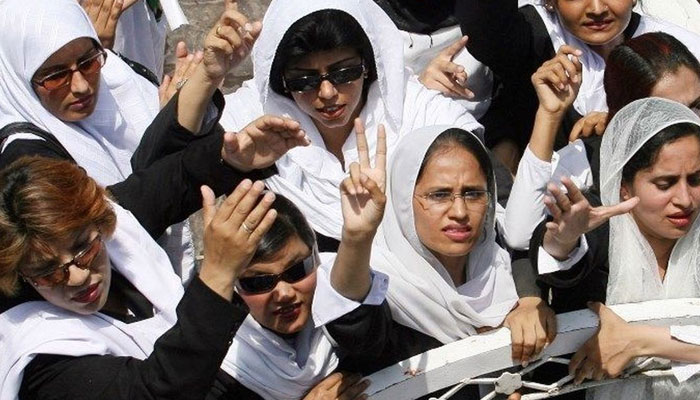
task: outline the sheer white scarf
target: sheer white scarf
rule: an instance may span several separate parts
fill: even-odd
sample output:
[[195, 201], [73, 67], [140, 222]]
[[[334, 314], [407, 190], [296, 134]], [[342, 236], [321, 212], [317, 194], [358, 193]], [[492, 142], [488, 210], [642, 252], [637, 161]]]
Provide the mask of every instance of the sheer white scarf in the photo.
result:
[[494, 176], [487, 177], [491, 200], [484, 223], [484, 229], [479, 242], [468, 256], [468, 263], [465, 267], [468, 281], [459, 287], [455, 286], [448, 272], [432, 253], [421, 243], [415, 228], [413, 205], [413, 194], [420, 167], [430, 146], [440, 134], [451, 127], [447, 126], [433, 126], [420, 129], [400, 141], [390, 161], [387, 208], [373, 249], [371, 267], [390, 276], [387, 298], [395, 321], [447, 343], [475, 334], [475, 327], [500, 325], [506, 315], [515, 305], [518, 298], [511, 272], [510, 257], [495, 241], [495, 227], [496, 189]]
[[[576, 47], [582, 51], [583, 55], [579, 57], [583, 68], [583, 79], [578, 95], [574, 103], [574, 107], [579, 114], [584, 115], [594, 111], [607, 111], [606, 97], [603, 82], [605, 66], [605, 60], [591, 49], [588, 45], [569, 32], [561, 23], [556, 13], [548, 11], [544, 5], [544, 0], [519, 0], [519, 6], [532, 5], [538, 12], [548, 32], [555, 51], [565, 44]], [[700, 57], [700, 36], [670, 23], [642, 15], [639, 25], [632, 37], [635, 37], [646, 33], [660, 31], [670, 34], [687, 46], [696, 57]]]
[[[689, 232], [676, 243], [672, 251], [665, 277], [661, 280], [655, 255], [651, 247], [640, 231], [632, 216], [627, 214], [610, 219], [609, 264], [609, 277], [606, 302], [610, 304], [625, 303], [659, 299], [700, 297], [700, 277], [698, 270], [700, 263], [700, 218], [695, 220]], [[619, 204], [623, 168], [640, 148], [655, 135], [667, 127], [681, 123], [690, 123], [700, 126], [700, 118], [691, 110], [679, 103], [659, 98], [647, 98], [630, 103], [616, 114], [608, 126], [601, 145], [601, 181], [602, 201], [604, 205]], [[688, 398], [700, 388], [700, 378], [679, 385], [672, 377], [638, 382], [630, 382], [613, 385], [595, 390], [595, 398], [606, 399], [613, 395], [627, 399], [640, 399], [654, 398], [675, 399]]]
[[71, 356], [100, 355], [128, 356], [143, 359], [149, 356], [157, 339], [176, 322], [176, 307], [184, 292], [179, 280], [175, 274], [165, 253], [143, 229], [133, 215], [115, 204], [111, 204], [117, 216], [117, 224], [113, 236], [105, 242], [112, 266], [126, 278], [154, 305], [155, 317], [132, 324], [126, 324], [100, 313], [85, 316], [76, 314], [43, 301], [25, 303], [11, 309], [0, 315], [0, 399], [16, 399], [21, 385], [24, 369], [37, 354], [51, 354]]

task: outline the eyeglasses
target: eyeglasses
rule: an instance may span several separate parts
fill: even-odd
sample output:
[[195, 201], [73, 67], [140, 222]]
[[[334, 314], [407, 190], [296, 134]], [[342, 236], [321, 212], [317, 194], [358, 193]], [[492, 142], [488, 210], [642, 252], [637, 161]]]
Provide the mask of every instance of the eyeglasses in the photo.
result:
[[96, 257], [102, 251], [102, 243], [101, 234], [99, 234], [87, 244], [86, 247], [76, 254], [72, 260], [57, 267], [50, 272], [43, 274], [31, 276], [19, 274], [34, 286], [45, 287], [52, 287], [64, 284], [68, 281], [70, 274], [69, 267], [72, 265], [84, 270], [89, 269]]
[[452, 206], [456, 198], [461, 198], [467, 208], [472, 210], [484, 208], [489, 202], [490, 194], [487, 190], [468, 190], [458, 193], [454, 193], [450, 191], [443, 190], [420, 195], [414, 195], [425, 200], [427, 208], [437, 211], [442, 211], [446, 210]]
[[346, 67], [331, 71], [325, 74], [320, 74], [304, 76], [290, 79], [283, 77], [283, 83], [285, 88], [290, 91], [297, 92], [303, 92], [317, 89], [323, 81], [327, 80], [334, 85], [345, 84], [356, 80], [363, 76], [365, 69], [364, 63], [358, 65]]
[[77, 62], [75, 67], [61, 70], [50, 74], [40, 79], [31, 81], [35, 84], [43, 87], [47, 90], [52, 91], [66, 86], [70, 84], [74, 72], [79, 71], [82, 75], [87, 76], [95, 74], [103, 67], [106, 61], [107, 54], [103, 49], [98, 49], [96, 53], [84, 59]]
[[259, 294], [268, 292], [274, 289], [280, 280], [289, 283], [295, 283], [309, 276], [320, 264], [320, 260], [317, 249], [314, 247], [311, 255], [305, 259], [295, 264], [288, 268], [280, 274], [268, 274], [239, 278], [236, 284], [237, 288], [248, 294]]

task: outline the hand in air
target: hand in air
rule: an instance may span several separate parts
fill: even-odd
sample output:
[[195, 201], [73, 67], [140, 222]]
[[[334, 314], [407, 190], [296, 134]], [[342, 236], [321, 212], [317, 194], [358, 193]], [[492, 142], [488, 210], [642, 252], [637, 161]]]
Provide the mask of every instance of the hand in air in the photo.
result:
[[218, 208], [215, 203], [215, 196], [212, 190], [206, 186], [202, 186], [204, 234], [204, 257], [200, 277], [206, 282], [221, 282], [230, 289], [232, 296], [232, 285], [251, 260], [262, 238], [272, 225], [277, 215], [276, 211], [270, 208], [275, 198], [273, 192], [267, 192], [263, 195], [265, 188], [264, 184], [259, 181], [254, 183], [247, 179], [242, 181]]
[[578, 93], [582, 80], [582, 66], [578, 58], [582, 54], [581, 50], [575, 48], [564, 44], [553, 58], [543, 63], [541, 67], [532, 75], [531, 81], [537, 93], [541, 109], [553, 114], [560, 114], [566, 111], [573, 103]]
[[594, 135], [598, 136], [602, 136], [607, 126], [608, 112], [591, 112], [577, 121], [572, 129], [569, 137], [569, 141], [572, 142], [580, 138], [590, 137]]
[[294, 147], [310, 145], [310, 141], [297, 121], [287, 118], [265, 115], [249, 124], [238, 133], [228, 132], [224, 134], [224, 143], [222, 149], [222, 159], [234, 168], [244, 172], [267, 167], [275, 163], [281, 156]]
[[565, 259], [578, 242], [580, 236], [596, 228], [614, 216], [626, 213], [633, 209], [639, 202], [639, 197], [634, 197], [613, 206], [606, 206], [592, 207], [570, 178], [563, 177], [561, 181], [569, 192], [565, 194], [554, 182], [547, 185], [550, 196], [545, 196], [544, 202], [554, 219], [546, 224], [544, 247], [547, 252], [556, 258]]
[[123, 11], [135, 4], [139, 0], [81, 0], [80, 4], [88, 15], [98, 35], [99, 40], [104, 48], [111, 49], [114, 44], [116, 29], [118, 21]]
[[557, 332], [556, 315], [552, 309], [547, 305], [545, 301], [538, 297], [524, 297], [519, 299], [517, 307], [510, 312], [506, 317], [504, 325], [511, 330], [512, 350], [512, 357], [514, 361], [520, 363], [524, 368], [532, 360], [538, 357], [544, 348], [544, 347], [553, 342]]
[[362, 392], [369, 387], [369, 381], [366, 379], [363, 380], [361, 375], [357, 374], [351, 374], [343, 372], [335, 372], [327, 377], [316, 385], [302, 400], [365, 400], [368, 396]]
[[619, 376], [627, 365], [638, 355], [632, 344], [639, 331], [601, 303], [595, 302], [588, 305], [600, 317], [600, 324], [598, 332], [592, 337], [575, 353], [569, 364], [569, 373], [575, 377], [575, 383], [579, 384], [585, 379], [601, 380], [607, 378], [613, 378]]
[[262, 28], [262, 24], [258, 21], [250, 23], [247, 17], [238, 11], [237, 1], [233, 0], [225, 0], [225, 10], [215, 25], [207, 35], [204, 41], [204, 53], [202, 65], [204, 66], [206, 75], [210, 81], [219, 84], [229, 70], [239, 64], [250, 52]]
[[368, 145], [364, 125], [358, 117], [355, 121], [355, 127], [359, 162], [354, 162], [349, 166], [350, 176], [344, 179], [340, 186], [342, 211], [344, 220], [343, 235], [363, 239], [374, 235], [383, 217], [386, 200], [385, 192], [386, 182], [386, 133], [383, 125], [379, 125], [377, 132], [377, 142], [375, 160], [375, 166], [371, 167]]
[[179, 42], [176, 47], [175, 54], [175, 68], [172, 77], [166, 74], [163, 78], [159, 90], [160, 107], [163, 108], [194, 72], [196, 66], [200, 64], [203, 58], [203, 51], [198, 51], [194, 53], [190, 53], [185, 42]]
[[465, 35], [454, 43], [440, 52], [429, 64], [420, 75], [419, 79], [422, 84], [428, 88], [439, 91], [448, 97], [472, 99], [475, 94], [466, 87], [468, 77], [464, 67], [453, 62], [455, 55], [466, 46], [468, 39]]

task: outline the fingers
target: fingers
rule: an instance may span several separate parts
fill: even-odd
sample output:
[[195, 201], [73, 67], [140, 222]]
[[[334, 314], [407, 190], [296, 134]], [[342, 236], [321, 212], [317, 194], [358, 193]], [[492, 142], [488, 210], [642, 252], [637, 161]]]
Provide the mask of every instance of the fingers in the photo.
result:
[[592, 112], [577, 121], [574, 126], [570, 134], [569, 139], [570, 142], [582, 137], [589, 137], [593, 135], [602, 136], [607, 126], [607, 119], [608, 113], [604, 112]]
[[586, 356], [585, 349], [585, 345], [578, 350], [570, 360], [568, 369], [569, 371], [569, 375], [575, 375], [583, 362]]
[[364, 124], [360, 118], [356, 118], [354, 121], [354, 125], [356, 133], [356, 142], [360, 166], [363, 168], [370, 168], [369, 152], [365, 130]]
[[353, 373], [354, 374], [341, 373], [341, 379], [335, 384], [338, 385], [338, 393], [341, 393], [347, 390], [351, 387], [359, 382], [362, 378], [361, 374]]
[[468, 41], [468, 36], [465, 35], [443, 50], [441, 53], [442, 54], [449, 57], [451, 61], [455, 55], [461, 50], [464, 49]]
[[556, 185], [552, 183], [548, 183], [547, 187], [552, 197], [556, 202], [556, 204], [561, 210], [564, 213], [568, 212], [571, 208], [572, 204], [570, 200], [566, 194]]
[[[247, 231], [251, 231], [254, 227], [248, 226], [249, 230], [242, 227], [243, 223], [254, 208], [259, 203], [260, 197], [265, 187], [262, 181], [256, 181], [251, 187], [249, 191], [244, 195], [236, 205], [234, 210], [231, 214], [229, 219], [231, 224], [235, 227], [240, 227]], [[256, 223], [259, 221], [248, 221]]]
[[363, 174], [361, 177], [361, 183], [363, 187], [370, 195], [373, 201], [378, 205], [383, 208], [386, 201], [386, 198], [384, 192], [374, 180]]
[[278, 134], [285, 139], [292, 138], [302, 139], [306, 137], [306, 133], [301, 128], [300, 123], [293, 119], [269, 115], [265, 115], [253, 121], [253, 126], [261, 133], [272, 131]]
[[375, 167], [382, 171], [386, 171], [387, 156], [387, 152], [386, 133], [384, 125], [380, 124], [377, 130], [377, 146], [375, 160]]
[[354, 162], [349, 166], [350, 176], [354, 191], [350, 192], [353, 195], [365, 194], [364, 188], [361, 182], [361, 174], [362, 176], [360, 164]]
[[575, 375], [574, 382], [576, 384], [581, 384], [584, 380], [593, 378], [593, 374], [595, 369], [595, 365], [587, 358], [581, 363], [581, 365], [577, 370]]
[[511, 339], [512, 359], [516, 362], [520, 362], [521, 364], [523, 358], [524, 342], [522, 324], [515, 324], [510, 327], [511, 331]]
[[233, 211], [244, 196], [252, 189], [253, 183], [248, 179], [246, 179], [241, 182], [227, 198], [219, 208], [217, 212], [216, 217], [224, 221], [228, 220], [232, 216]]
[[[253, 230], [248, 239], [257, 245], [272, 226], [277, 216], [277, 211], [273, 209], [270, 209], [275, 198], [274, 193], [268, 192], [263, 197], [251, 214], [249, 215], [248, 219], [254, 218], [254, 221], [245, 221], [247, 227]], [[256, 221], [260, 221], [256, 227], [252, 228], [252, 226]]]
[[567, 191], [567, 196], [572, 203], [575, 204], [583, 201], [587, 201], [580, 190], [572, 180], [568, 177], [565, 176], [561, 178], [562, 184], [566, 187]]
[[[543, 201], [548, 210], [553, 217], [555, 221], [560, 221], [563, 213], [562, 209], [558, 205], [553, 197], [549, 196], [545, 196]], [[547, 227], [549, 228], [549, 225], [553, 223], [549, 222]]]
[[598, 226], [611, 218], [615, 216], [621, 215], [629, 212], [636, 207], [640, 200], [639, 197], [635, 196], [627, 200], [612, 206], [601, 206], [594, 209], [594, 216], [591, 221], [594, 226]]
[[550, 312], [547, 313], [546, 320], [546, 332], [547, 344], [553, 343], [556, 337], [557, 333], [557, 324], [556, 315], [550, 308]]
[[364, 400], [369, 397], [363, 393], [370, 385], [370, 380], [365, 379], [357, 382], [341, 392], [340, 396], [338, 396], [338, 400]]
[[216, 212], [215, 195], [213, 191], [208, 186], [204, 185], [200, 189], [202, 196], [202, 207], [203, 221], [205, 227], [209, 225], [213, 219]]

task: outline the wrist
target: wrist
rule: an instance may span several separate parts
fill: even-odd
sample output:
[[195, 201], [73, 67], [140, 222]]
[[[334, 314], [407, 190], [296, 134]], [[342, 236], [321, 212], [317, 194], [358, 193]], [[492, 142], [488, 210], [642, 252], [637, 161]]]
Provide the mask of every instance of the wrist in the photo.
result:
[[343, 228], [341, 236], [341, 240], [344, 244], [355, 247], [371, 245], [372, 242], [376, 233], [376, 228], [367, 230], [350, 230]]
[[546, 108], [541, 104], [540, 104], [537, 110], [536, 114], [536, 118], [544, 122], [548, 122], [552, 124], [559, 124], [562, 120], [565, 114], [566, 108], [559, 108], [556, 110], [550, 110]]
[[661, 343], [666, 339], [670, 339], [670, 330], [668, 327], [658, 326], [638, 325], [631, 328], [631, 335], [632, 339], [629, 344], [630, 350], [635, 356], [651, 357], [659, 354], [657, 347], [657, 343]]
[[232, 268], [213, 264], [205, 259], [200, 270], [199, 279], [215, 292], [224, 298], [230, 301], [232, 299], [234, 290], [235, 282], [238, 276], [238, 272]]
[[559, 261], [563, 261], [569, 258], [569, 254], [579, 245], [580, 236], [573, 240], [569, 240], [557, 238], [553, 235], [550, 235], [548, 231], [545, 235], [542, 245], [546, 252]]
[[241, 163], [236, 161], [233, 157], [229, 156], [226, 150], [226, 146], [227, 145], [223, 144], [221, 149], [220, 158], [220, 162], [227, 165], [232, 168], [236, 169], [238, 171], [245, 173], [252, 171], [254, 169], [247, 166], [245, 166]]

